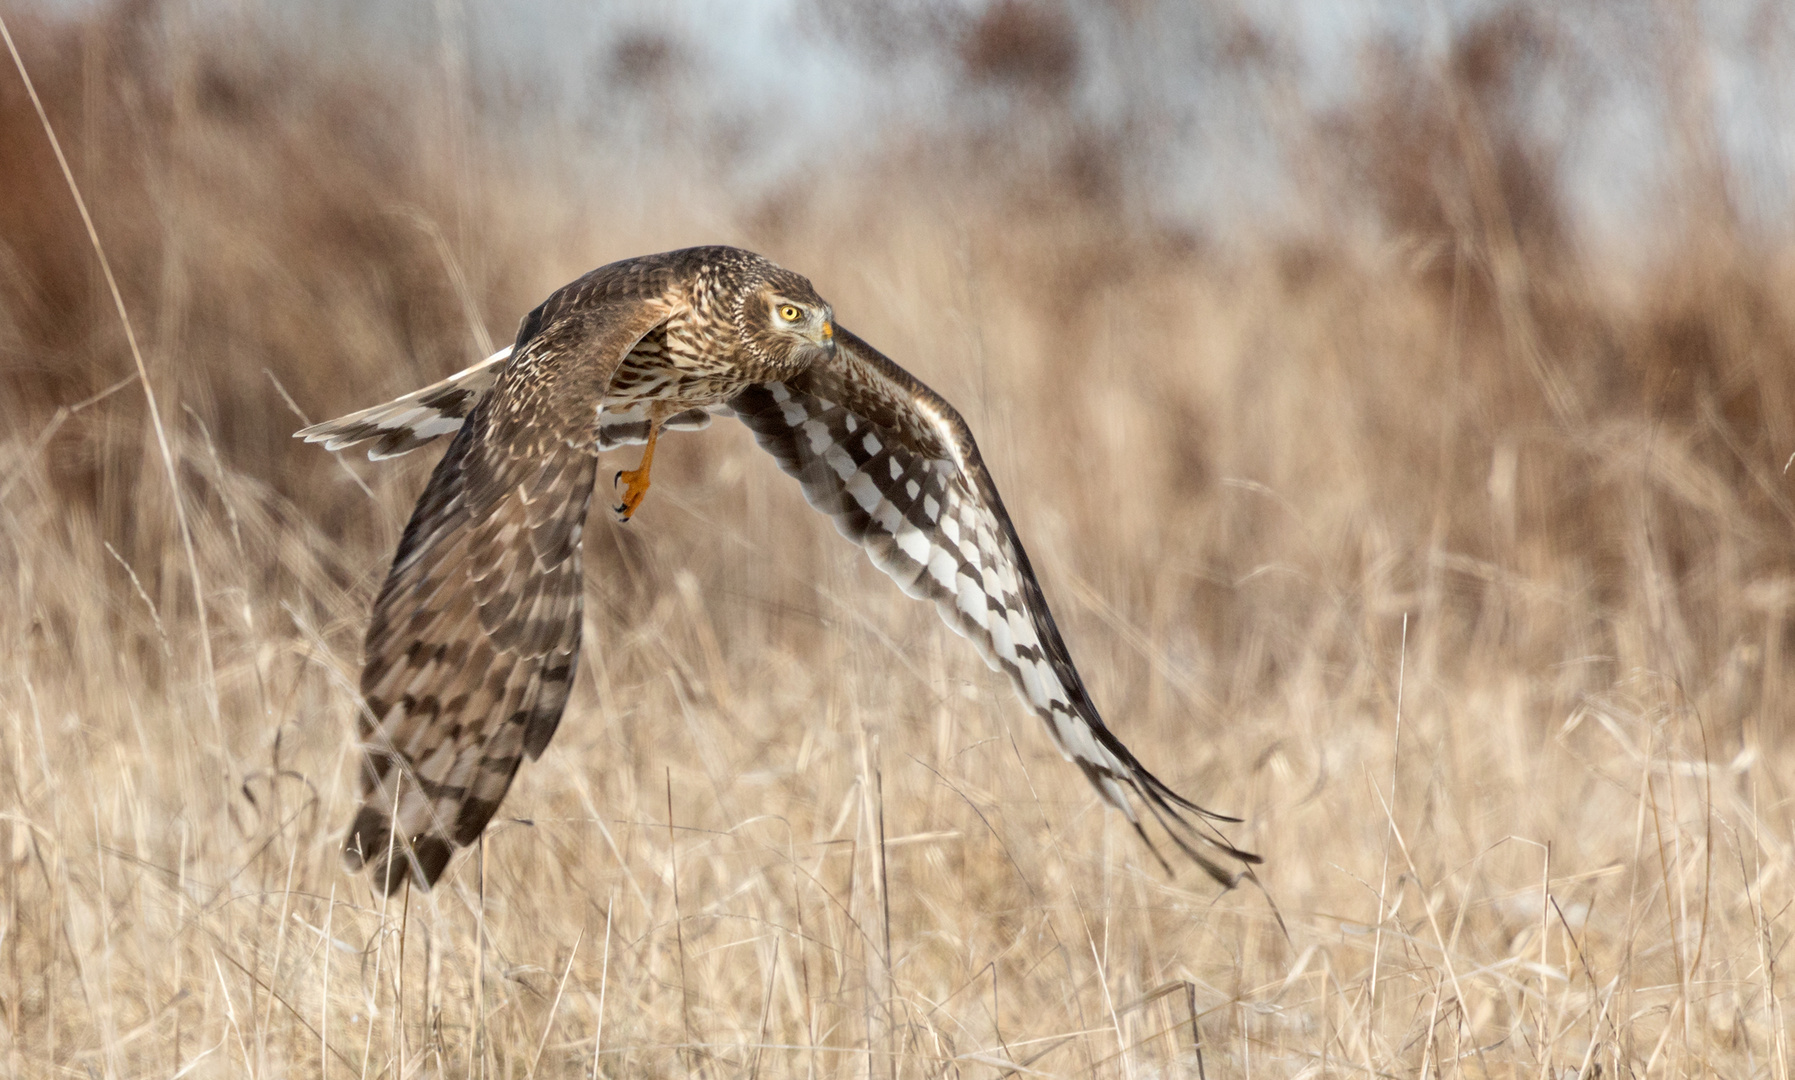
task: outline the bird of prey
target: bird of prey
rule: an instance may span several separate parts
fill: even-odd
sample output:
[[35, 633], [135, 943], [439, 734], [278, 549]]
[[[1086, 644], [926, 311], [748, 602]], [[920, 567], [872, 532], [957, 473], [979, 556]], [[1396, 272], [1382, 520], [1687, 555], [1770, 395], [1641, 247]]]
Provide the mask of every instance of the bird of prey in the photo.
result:
[[1208, 823], [1236, 821], [1184, 799], [1151, 773], [1104, 724], [1069, 656], [1027, 557], [964, 420], [942, 398], [844, 327], [807, 279], [745, 250], [714, 245], [634, 258], [603, 266], [559, 289], [524, 318], [512, 347], [416, 393], [296, 433], [334, 450], [371, 441], [370, 458], [396, 457], [445, 434], [454, 437], [417, 503], [372, 612], [362, 672], [360, 807], [348, 829], [343, 856], [351, 872], [368, 865], [376, 888], [389, 893], [408, 878], [426, 889], [442, 874], [456, 848], [473, 844], [499, 806], [523, 757], [539, 758], [561, 719], [577, 669], [582, 627], [581, 538], [602, 449], [645, 443], [640, 465], [613, 478], [624, 487], [616, 511], [626, 521], [646, 495], [655, 443], [662, 431], [703, 428], [715, 413], [738, 417], [817, 508], [910, 596], [932, 601], [949, 627], [971, 640], [990, 667], [1004, 672], [1059, 746], [1152, 849], [1136, 804], [1158, 820], [1177, 846], [1224, 886], [1240, 877], [1211, 855], [1256, 864]]

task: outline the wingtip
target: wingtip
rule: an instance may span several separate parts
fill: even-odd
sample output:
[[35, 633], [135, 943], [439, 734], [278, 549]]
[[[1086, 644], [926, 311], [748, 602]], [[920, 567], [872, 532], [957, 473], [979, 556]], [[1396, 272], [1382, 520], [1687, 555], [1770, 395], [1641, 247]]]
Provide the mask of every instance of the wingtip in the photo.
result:
[[[1194, 862], [1213, 880], [1227, 890], [1235, 888], [1243, 878], [1251, 873], [1250, 868], [1235, 872], [1231, 872], [1187, 843], [1168, 827], [1168, 834], [1181, 851]], [[1175, 878], [1176, 872], [1154, 844], [1139, 821], [1133, 821], [1133, 826], [1137, 834], [1158, 862], [1168, 878]], [[1228, 853], [1237, 857], [1250, 855], [1228, 846]], [[1245, 861], [1258, 862], [1257, 856], [1252, 856]]]
[[[1182, 852], [1225, 888], [1234, 888], [1242, 876], [1250, 874], [1252, 866], [1263, 864], [1263, 857], [1238, 847], [1211, 828], [1204, 831], [1180, 812], [1180, 807], [1202, 816], [1204, 825], [1214, 821], [1235, 822], [1239, 820], [1205, 810], [1179, 795], [1142, 768], [1133, 785], [1143, 803]], [[1227, 870], [1197, 848], [1197, 844], [1205, 845], [1244, 864], [1246, 868], [1237, 873]], [[1135, 829], [1145, 840], [1146, 834], [1137, 820]]]
[[372, 886], [383, 895], [390, 895], [407, 882], [427, 892], [440, 877], [452, 857], [454, 849], [445, 839], [431, 834], [415, 838], [411, 844], [397, 847], [373, 865], [371, 879]]
[[1148, 786], [1166, 801], [1178, 807], [1196, 814], [1210, 821], [1228, 824], [1241, 824], [1244, 819], [1223, 814], [1206, 808], [1183, 796], [1142, 767], [1138, 767]]
[[342, 850], [343, 866], [352, 873], [368, 869], [373, 888], [382, 895], [390, 895], [406, 880], [427, 891], [440, 877], [452, 858], [455, 848], [450, 841], [436, 834], [420, 834], [407, 842], [392, 835], [389, 816], [383, 809], [365, 804], [350, 824]]

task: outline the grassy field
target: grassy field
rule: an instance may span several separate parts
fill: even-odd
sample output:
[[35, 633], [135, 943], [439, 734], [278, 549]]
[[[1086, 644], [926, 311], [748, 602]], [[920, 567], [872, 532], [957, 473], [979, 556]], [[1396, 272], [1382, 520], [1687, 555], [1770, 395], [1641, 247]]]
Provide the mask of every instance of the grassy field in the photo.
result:
[[[1053, 23], [973, 27], [963, 74], [1010, 107], [1001, 126], [912, 132], [752, 197], [731, 183], [727, 157], [635, 161], [599, 178], [557, 158], [561, 141], [506, 132], [516, 102], [468, 93], [453, 64], [302, 47], [242, 16], [125, 4], [69, 20], [5, 10], [116, 271], [132, 345], [32, 103], [8, 60], [0, 85], [0, 1072], [10, 1076], [703, 1077], [1789, 1076], [1795, 655], [1795, 249], [1758, 236], [1727, 208], [1721, 165], [1691, 136], [1645, 257], [1615, 260], [1579, 241], [1541, 147], [1505, 104], [1516, 66], [1538, 50], [1523, 19], [1470, 27], [1438, 70], [1389, 55], [1349, 105], [1278, 129], [1314, 225], [1211, 234], [1157, 216], [1133, 150], [1053, 96], [1067, 62]], [[1114, 730], [1174, 788], [1245, 821], [1228, 835], [1266, 858], [1257, 887], [1219, 891], [1190, 865], [1168, 877], [973, 652], [847, 546], [733, 423], [665, 443], [647, 505], [627, 527], [592, 516], [585, 661], [567, 719], [543, 760], [527, 766], [481, 846], [432, 890], [379, 899], [337, 859], [353, 796], [354, 687], [368, 606], [435, 453], [378, 464], [293, 443], [292, 429], [403, 392], [485, 355], [548, 290], [606, 260], [705, 241], [748, 245], [811, 277], [843, 321], [956, 402], [977, 433], [1081, 668]], [[633, 43], [624, 73], [661, 63], [651, 41]]]

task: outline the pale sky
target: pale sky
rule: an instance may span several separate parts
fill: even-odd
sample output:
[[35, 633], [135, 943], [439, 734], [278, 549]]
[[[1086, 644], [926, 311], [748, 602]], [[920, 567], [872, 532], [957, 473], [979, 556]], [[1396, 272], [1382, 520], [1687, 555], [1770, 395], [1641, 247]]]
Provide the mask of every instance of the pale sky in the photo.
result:
[[[673, 119], [699, 139], [709, 130], [741, 134], [733, 174], [745, 188], [772, 184], [813, 155], [821, 135], [838, 155], [895, 127], [918, 129], [961, 122], [980, 107], [965, 95], [947, 54], [889, 56], [835, 34], [821, 14], [832, 0], [399, 0], [361, 7], [342, 0], [313, 0], [286, 8], [282, 20], [297, 35], [319, 32], [321, 23], [375, 23], [413, 50], [460, 50], [477, 78], [497, 72], [532, 91], [533, 107], [592, 134], [594, 142], [643, 140], [603, 78], [619, 36], [654, 28], [678, 43], [693, 81], [669, 92], [650, 125]], [[1074, 108], [1099, 122], [1144, 101], [1176, 121], [1163, 194], [1167, 211], [1203, 222], [1277, 214], [1284, 191], [1276, 141], [1268, 132], [1276, 101], [1295, 100], [1311, 111], [1349, 102], [1373, 42], [1396, 41], [1433, 59], [1442, 56], [1453, 31], [1506, 6], [1493, 0], [1240, 0], [1183, 7], [1180, 0], [1143, 1], [1130, 8], [1139, 20], [1124, 40], [1103, 31], [1114, 24], [1071, 4], [1084, 55]], [[1581, 223], [1598, 239], [1630, 239], [1663, 188], [1670, 136], [1663, 67], [1671, 54], [1694, 57], [1699, 87], [1705, 78], [1737, 205], [1754, 227], [1788, 232], [1795, 217], [1789, 179], [1795, 172], [1795, 29], [1778, 0], [1681, 4], [1675, 0], [1589, 0], [1559, 5], [1539, 3], [1568, 62], [1552, 65], [1530, 95], [1531, 117], [1562, 142], [1566, 185]], [[1223, 69], [1215, 61], [1228, 27], [1250, 26], [1291, 58], [1274, 81]], [[988, 0], [888, 0], [886, 10], [977, 13]], [[1700, 37], [1686, 49], [1690, 26]]]

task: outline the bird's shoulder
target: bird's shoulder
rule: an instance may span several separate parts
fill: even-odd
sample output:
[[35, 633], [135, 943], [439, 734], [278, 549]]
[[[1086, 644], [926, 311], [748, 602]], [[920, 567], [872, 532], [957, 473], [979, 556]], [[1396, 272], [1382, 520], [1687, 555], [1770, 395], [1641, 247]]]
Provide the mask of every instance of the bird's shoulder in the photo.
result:
[[886, 428], [917, 452], [932, 458], [949, 460], [967, 472], [982, 472], [983, 467], [972, 432], [961, 414], [940, 394], [851, 331], [838, 325], [836, 329], [837, 352], [830, 362], [813, 367], [801, 378], [802, 387]]
[[635, 302], [651, 304], [671, 312], [693, 306], [698, 292], [729, 285], [770, 265], [764, 257], [743, 249], [718, 244], [673, 250], [627, 258], [600, 266], [558, 288], [526, 317], [519, 333], [520, 344], [565, 320]]

